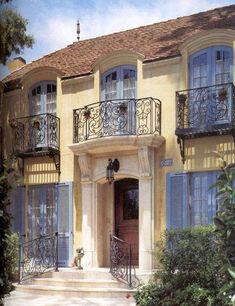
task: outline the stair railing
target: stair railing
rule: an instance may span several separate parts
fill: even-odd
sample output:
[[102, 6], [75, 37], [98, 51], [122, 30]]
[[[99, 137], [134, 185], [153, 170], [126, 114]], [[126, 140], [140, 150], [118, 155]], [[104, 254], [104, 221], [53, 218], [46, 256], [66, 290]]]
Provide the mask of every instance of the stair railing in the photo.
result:
[[126, 284], [131, 288], [137, 288], [140, 284], [140, 282], [136, 275], [135, 267], [134, 266], [132, 260], [132, 249], [131, 245], [124, 241], [113, 235], [110, 235], [110, 272], [114, 278]]
[[32, 240], [24, 242], [19, 245], [19, 255], [18, 276], [18, 283], [28, 280], [39, 275], [55, 269], [55, 271], [58, 271], [58, 232], [46, 235], [42, 235]]

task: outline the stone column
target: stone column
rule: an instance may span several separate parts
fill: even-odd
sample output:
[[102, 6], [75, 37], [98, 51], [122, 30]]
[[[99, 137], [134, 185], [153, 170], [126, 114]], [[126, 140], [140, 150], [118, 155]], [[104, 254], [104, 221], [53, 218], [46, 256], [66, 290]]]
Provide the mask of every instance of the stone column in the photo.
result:
[[85, 254], [82, 261], [84, 267], [91, 267], [93, 264], [93, 255], [94, 255], [92, 231], [93, 224], [92, 211], [92, 182], [90, 181], [85, 181], [87, 182], [82, 182], [82, 214], [82, 237], [84, 252]]
[[152, 202], [152, 177], [143, 177], [139, 179], [139, 270], [151, 270], [153, 267], [153, 223]]
[[93, 183], [91, 177], [92, 173], [90, 165], [91, 165], [91, 159], [89, 155], [85, 153], [78, 156], [78, 160], [81, 171], [81, 178], [82, 210], [82, 241], [85, 254], [82, 261], [84, 267], [89, 267], [93, 266], [94, 251], [93, 230], [94, 217], [93, 216]]
[[154, 203], [153, 199], [152, 174], [152, 170], [154, 166], [153, 155], [153, 151], [146, 146], [139, 148], [138, 153], [139, 169], [140, 173], [139, 186], [139, 269], [144, 270], [151, 270], [153, 267], [153, 244], [154, 214], [153, 209]]

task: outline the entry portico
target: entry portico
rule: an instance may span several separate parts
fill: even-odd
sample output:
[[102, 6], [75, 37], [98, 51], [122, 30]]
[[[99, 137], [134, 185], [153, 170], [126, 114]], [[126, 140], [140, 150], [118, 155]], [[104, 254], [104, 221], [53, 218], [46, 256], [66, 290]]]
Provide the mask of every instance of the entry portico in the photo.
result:
[[109, 184], [106, 179], [106, 168], [109, 158], [113, 159], [117, 158], [120, 163], [120, 169], [115, 175], [115, 180], [120, 180], [126, 178], [134, 178], [138, 180], [139, 188], [139, 270], [151, 270], [153, 267], [154, 224], [154, 204], [155, 192], [154, 188], [155, 166], [155, 153], [164, 141], [164, 137], [157, 135], [144, 135], [140, 136], [132, 135], [122, 135], [101, 138], [70, 145], [69, 147], [78, 158], [81, 176], [82, 228], [82, 240], [85, 254], [83, 262], [85, 267], [109, 267], [109, 237], [110, 233], [114, 233], [115, 223], [115, 205], [114, 184]]

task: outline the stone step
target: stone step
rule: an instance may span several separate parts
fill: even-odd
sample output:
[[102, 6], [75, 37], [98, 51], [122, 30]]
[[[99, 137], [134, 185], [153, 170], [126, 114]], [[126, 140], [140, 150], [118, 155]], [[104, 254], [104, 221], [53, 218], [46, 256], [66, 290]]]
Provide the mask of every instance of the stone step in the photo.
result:
[[64, 286], [55, 286], [43, 285], [27, 284], [23, 285], [21, 284], [15, 286], [15, 290], [18, 291], [30, 293], [34, 294], [51, 295], [58, 295], [74, 297], [104, 297], [123, 298], [130, 299], [128, 298], [133, 298], [133, 296], [136, 291], [136, 290], [121, 288], [116, 288], [104, 287], [100, 288], [94, 287], [86, 288], [88, 287], [79, 288], [75, 288]]
[[42, 274], [42, 278], [46, 277], [47, 278], [76, 279], [91, 279], [110, 280], [115, 280], [109, 272], [109, 269], [105, 269], [95, 270], [96, 269], [88, 270], [79, 270], [75, 268], [68, 268], [66, 269], [59, 269], [59, 272], [57, 272], [53, 271]]
[[108, 279], [87, 279], [89, 278], [83, 279], [79, 279], [59, 278], [47, 278], [39, 277], [41, 278], [36, 278], [32, 279], [31, 283], [35, 285], [54, 286], [59, 286], [77, 288], [86, 287], [91, 288], [95, 287], [96, 288], [103, 288], [101, 287], [110, 288], [127, 288], [127, 285], [124, 284], [116, 280]]

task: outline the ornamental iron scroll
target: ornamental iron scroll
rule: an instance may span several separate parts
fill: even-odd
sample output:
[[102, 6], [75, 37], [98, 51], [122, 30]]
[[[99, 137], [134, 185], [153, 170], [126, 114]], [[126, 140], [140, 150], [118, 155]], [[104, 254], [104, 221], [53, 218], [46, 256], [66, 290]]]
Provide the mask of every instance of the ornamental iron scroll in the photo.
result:
[[176, 112], [177, 116], [176, 121], [176, 135], [177, 135], [184, 131], [192, 133], [207, 132], [218, 129], [225, 125], [234, 124], [234, 86], [231, 82], [227, 84], [223, 84], [192, 89], [176, 92]]
[[148, 98], [136, 99], [129, 99], [107, 100], [87, 105], [83, 108], [75, 109], [73, 112], [73, 120], [74, 128], [73, 135], [74, 143], [77, 143], [92, 139], [109, 136], [134, 135], [141, 135], [152, 134], [161, 135], [161, 104], [160, 100], [149, 97]]
[[140, 286], [140, 280], [137, 278], [135, 268], [132, 262], [132, 249], [131, 245], [124, 241], [113, 235], [110, 235], [110, 272], [114, 278], [126, 284], [131, 288], [136, 288]]
[[58, 271], [58, 232], [50, 235], [42, 235], [39, 237], [21, 244], [19, 247], [19, 256], [18, 277], [18, 282], [20, 283], [42, 274], [52, 270]]
[[180, 91], [176, 92], [176, 128], [175, 133], [177, 137], [177, 141], [180, 147], [180, 151], [183, 164], [185, 161], [185, 140], [195, 138], [220, 135], [231, 135], [235, 139], [235, 93], [234, 86], [231, 82], [226, 84], [222, 84]]
[[15, 153], [20, 154], [25, 154], [33, 152], [45, 151], [49, 149], [48, 148], [59, 151], [60, 122], [59, 118], [53, 115], [48, 113], [38, 115], [18, 118], [14, 119], [10, 124], [14, 132], [15, 139], [14, 148]]

